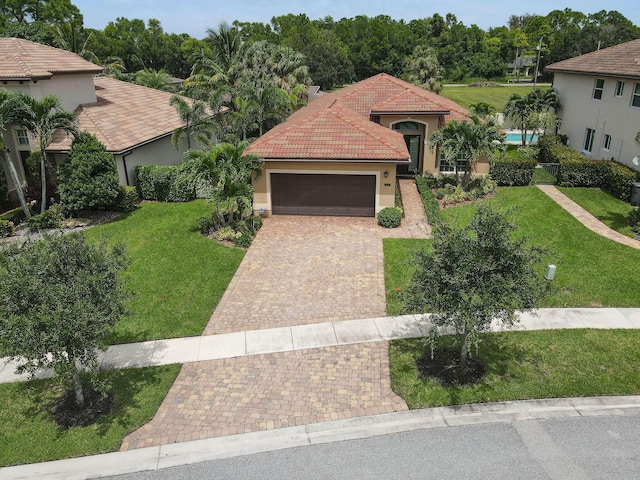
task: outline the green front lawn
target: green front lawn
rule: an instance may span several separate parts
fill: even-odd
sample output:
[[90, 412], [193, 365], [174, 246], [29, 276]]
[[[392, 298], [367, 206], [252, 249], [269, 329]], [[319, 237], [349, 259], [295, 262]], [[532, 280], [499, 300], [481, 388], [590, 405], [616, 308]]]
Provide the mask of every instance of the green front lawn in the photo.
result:
[[[640, 251], [614, 242], [590, 231], [536, 187], [501, 187], [496, 195], [487, 201], [503, 212], [513, 207], [512, 218], [518, 226], [518, 233], [529, 238], [531, 242], [546, 248], [550, 253], [544, 264], [540, 266], [541, 277], [546, 264], [555, 264], [557, 268], [554, 285], [558, 291], [546, 301], [546, 307], [596, 307], [601, 306], [640, 307], [640, 278], [637, 274], [637, 267], [640, 263]], [[384, 243], [387, 301], [389, 315], [402, 314], [402, 306], [397, 297], [396, 288], [405, 288], [410, 279], [411, 269], [407, 263], [411, 258], [412, 243], [399, 239], [386, 239]], [[474, 205], [464, 205], [443, 210], [443, 217], [449, 221], [463, 225], [469, 221]], [[414, 241], [415, 244], [430, 245], [428, 240]]]
[[50, 413], [52, 404], [62, 391], [53, 380], [37, 380], [21, 383], [1, 384], [0, 390], [0, 466], [32, 463], [117, 451], [124, 437], [151, 420], [174, 381], [180, 369], [180, 365], [163, 366], [105, 372], [104, 374], [112, 383], [115, 395], [111, 412], [90, 426], [64, 429], [55, 425]]
[[[608, 330], [556, 330], [548, 331], [492, 333], [483, 335], [479, 353], [487, 368], [486, 374], [477, 384], [462, 386], [443, 386], [429, 378], [419, 378], [415, 361], [429, 351], [418, 339], [391, 341], [390, 352], [392, 389], [403, 398], [411, 409], [448, 405], [524, 399], [610, 395], [627, 395], [640, 394], [640, 331]], [[453, 337], [443, 337], [440, 344], [451, 344]]]
[[595, 188], [565, 187], [558, 187], [559, 190], [579, 205], [588, 211], [606, 225], [624, 235], [633, 238], [633, 234], [628, 224], [628, 215], [632, 208], [630, 204], [619, 199], [608, 192]]
[[132, 261], [128, 271], [130, 286], [135, 295], [130, 305], [132, 315], [117, 324], [110, 343], [126, 343], [157, 339], [200, 335], [246, 252], [239, 249], [226, 247], [210, 240], [200, 234], [197, 224], [198, 218], [210, 215], [213, 206], [202, 200], [185, 203], [144, 203], [136, 210], [110, 223], [86, 230], [86, 236], [93, 241], [104, 237], [109, 243], [123, 242]]
[[[515, 85], [511, 86], [481, 87], [453, 86], [445, 86], [439, 94], [454, 101], [468, 110], [471, 104], [481, 102], [485, 102], [493, 105], [497, 112], [502, 112], [510, 96], [515, 93], [523, 96], [533, 90], [533, 86], [522, 86]], [[545, 90], [549, 86], [543, 86]]]

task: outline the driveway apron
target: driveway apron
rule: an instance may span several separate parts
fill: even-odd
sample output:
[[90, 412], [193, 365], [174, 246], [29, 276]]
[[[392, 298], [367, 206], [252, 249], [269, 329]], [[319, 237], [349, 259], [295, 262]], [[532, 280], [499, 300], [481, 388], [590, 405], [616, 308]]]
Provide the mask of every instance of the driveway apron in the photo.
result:
[[[407, 405], [390, 389], [388, 342], [373, 342], [366, 344], [339, 346], [185, 364], [170, 391], [152, 421], [125, 438], [121, 450], [373, 414], [407, 410]], [[204, 331], [205, 335], [353, 319], [386, 316], [382, 239], [388, 237], [425, 238], [429, 233], [415, 184], [408, 180], [400, 182], [406, 215], [399, 229], [383, 229], [371, 218], [277, 216], [266, 219]]]

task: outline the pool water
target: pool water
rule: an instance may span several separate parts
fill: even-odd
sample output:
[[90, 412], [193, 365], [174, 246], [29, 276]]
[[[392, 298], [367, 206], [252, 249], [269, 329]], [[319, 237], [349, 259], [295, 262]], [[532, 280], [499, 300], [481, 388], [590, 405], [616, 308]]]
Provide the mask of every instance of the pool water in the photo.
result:
[[[506, 141], [509, 142], [521, 142], [522, 138], [522, 137], [521, 133], [506, 133]], [[538, 137], [538, 135], [536, 135], [529, 133], [530, 134], [526, 134], [526, 140], [527, 144], [533, 143], [537, 143]], [[533, 142], [532, 140], [533, 137]]]

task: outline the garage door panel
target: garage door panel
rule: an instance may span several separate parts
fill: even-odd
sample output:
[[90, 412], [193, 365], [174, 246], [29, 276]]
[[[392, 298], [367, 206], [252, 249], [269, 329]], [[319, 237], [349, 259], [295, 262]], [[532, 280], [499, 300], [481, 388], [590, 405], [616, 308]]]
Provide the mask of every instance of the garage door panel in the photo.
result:
[[272, 208], [274, 214], [305, 215], [350, 216], [375, 216], [375, 194], [376, 178], [372, 175], [307, 174], [297, 174], [271, 173], [271, 182]]

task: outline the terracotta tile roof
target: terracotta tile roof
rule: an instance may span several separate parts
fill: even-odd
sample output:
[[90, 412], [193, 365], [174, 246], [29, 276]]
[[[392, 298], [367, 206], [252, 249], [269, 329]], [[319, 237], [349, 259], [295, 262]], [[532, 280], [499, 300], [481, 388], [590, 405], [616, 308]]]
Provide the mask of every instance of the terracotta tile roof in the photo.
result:
[[408, 161], [409, 157], [404, 140], [402, 135], [383, 126], [376, 124], [338, 103], [334, 102], [330, 107], [321, 109], [306, 117], [283, 123], [268, 132], [248, 147], [247, 152], [256, 154], [263, 158], [293, 160], [318, 160], [327, 159], [357, 161]]
[[83, 59], [75, 53], [17, 38], [6, 37], [0, 39], [0, 79], [31, 79], [35, 80], [49, 78], [56, 74], [83, 73], [101, 73], [103, 68]]
[[[90, 104], [80, 105], [75, 111], [78, 117], [80, 130], [87, 131], [97, 137], [111, 153], [122, 152], [157, 138], [171, 134], [177, 128], [183, 125], [175, 109], [169, 102], [173, 94], [121, 81], [107, 77], [96, 77], [94, 81], [98, 102]], [[69, 151], [72, 139], [58, 131], [47, 151]]]
[[611, 47], [606, 48], [558, 62], [547, 66], [545, 70], [553, 72], [562, 72], [584, 74], [595, 74], [636, 78], [640, 78], [640, 39], [638, 39]]
[[268, 132], [248, 147], [247, 151], [263, 158], [318, 159], [330, 160], [335, 159], [368, 160], [394, 159], [406, 161], [409, 157], [402, 135], [369, 120], [371, 114], [405, 113], [441, 115], [445, 121], [455, 118], [462, 121], [469, 112], [456, 103], [441, 96], [386, 74], [379, 74], [316, 99], [289, 117], [285, 122]]

